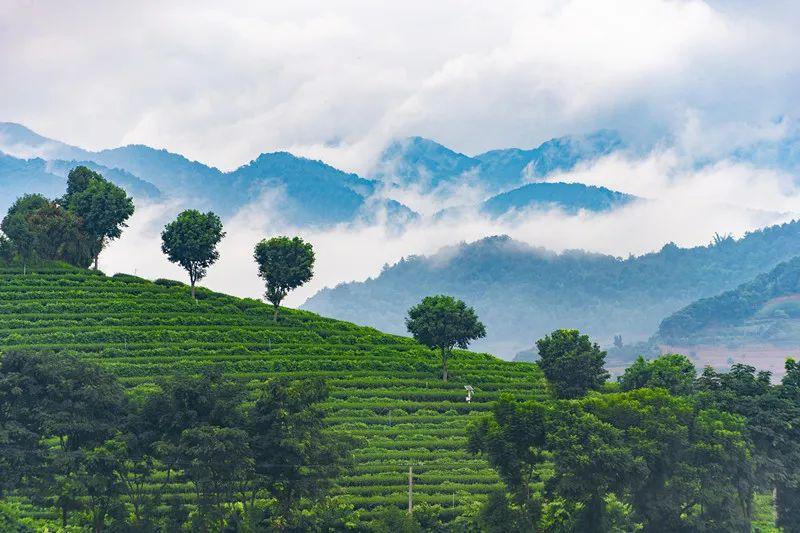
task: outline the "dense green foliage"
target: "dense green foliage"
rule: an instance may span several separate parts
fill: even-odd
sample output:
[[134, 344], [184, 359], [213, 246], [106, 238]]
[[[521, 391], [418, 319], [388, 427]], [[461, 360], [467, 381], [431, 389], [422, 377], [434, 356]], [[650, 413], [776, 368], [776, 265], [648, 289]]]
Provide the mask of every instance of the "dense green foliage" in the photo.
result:
[[562, 330], [555, 331], [536, 342], [539, 355], [538, 364], [548, 381], [554, 389], [557, 397], [562, 398], [575, 398], [585, 395], [588, 391], [600, 389], [609, 376], [604, 367], [606, 353], [600, 349], [596, 343], [592, 343], [587, 335], [583, 335], [577, 330]]
[[[159, 390], [139, 402], [130, 402], [115, 377], [95, 364], [88, 364], [76, 358], [8, 351], [0, 362], [0, 405], [4, 406], [0, 425], [3, 477], [8, 494], [27, 496], [32, 502], [59, 510], [62, 528], [69, 524], [69, 513], [80, 513], [93, 531], [136, 529], [140, 531], [172, 530], [178, 516], [190, 516], [192, 530], [220, 531], [237, 520], [252, 530], [289, 529], [303, 509], [302, 504], [323, 498], [331, 477], [339, 473], [348, 455], [348, 440], [325, 432], [324, 412], [315, 405], [327, 398], [327, 389], [321, 380], [304, 380], [290, 385], [279, 380], [266, 385], [253, 405], [244, 406], [247, 390], [211, 371], [196, 377], [181, 374], [160, 381]], [[196, 497], [196, 510], [192, 516], [178, 500], [165, 500], [160, 475], [190, 484]]]
[[691, 361], [685, 356], [678, 354], [666, 354], [649, 361], [641, 356], [637, 357], [634, 363], [630, 365], [618, 379], [623, 390], [632, 390], [640, 388], [663, 388], [676, 395], [683, 395], [690, 394], [693, 388], [697, 373], [696, 369]]
[[275, 312], [274, 316], [277, 321], [280, 303], [290, 291], [304, 284], [312, 278], [315, 258], [312, 245], [299, 237], [290, 238], [283, 236], [263, 240], [256, 244], [254, 252], [254, 258], [258, 266], [258, 274], [264, 281], [266, 285], [265, 299], [273, 304]]
[[225, 235], [220, 218], [212, 212], [202, 213], [197, 210], [192, 209], [181, 212], [175, 220], [167, 224], [162, 233], [162, 251], [170, 261], [176, 263], [186, 270], [189, 275], [192, 299], [196, 299], [195, 287], [196, 282], [204, 278], [208, 269], [219, 257], [217, 246]]
[[448, 360], [453, 350], [456, 346], [462, 349], [467, 349], [471, 341], [486, 336], [485, 326], [478, 320], [473, 308], [467, 306], [464, 302], [445, 295], [438, 295], [424, 298], [421, 303], [409, 309], [406, 324], [407, 329], [418, 342], [432, 349], [436, 349], [441, 353], [442, 365], [442, 376], [444, 381], [448, 381]]
[[700, 298], [713, 296], [747, 281], [800, 254], [800, 221], [752, 232], [741, 239], [721, 238], [706, 247], [682, 248], [668, 243], [660, 251], [626, 259], [578, 251], [569, 251], [559, 254], [533, 248], [505, 237], [494, 237], [444, 250], [430, 257], [410, 257], [384, 269], [380, 276], [361, 282], [348, 283], [319, 292], [302, 307], [324, 315], [365, 324], [390, 332], [402, 333], [403, 311], [429, 294], [449, 294], [471, 303], [487, 327], [487, 339], [474, 343], [476, 347], [509, 356], [531, 347], [531, 341], [559, 328], [576, 328], [590, 335], [604, 346], [610, 345], [617, 334], [628, 344], [649, 338], [664, 318]]
[[25, 267], [35, 260], [53, 260], [64, 261], [77, 266], [88, 266], [93, 260], [96, 270], [99, 255], [108, 242], [119, 237], [127, 219], [133, 214], [134, 208], [132, 200], [125, 191], [86, 167], [79, 166], [70, 171], [67, 182], [67, 195], [56, 200], [50, 200], [39, 194], [27, 194], [19, 198], [9, 209], [0, 226], [9, 243], [8, 251], [3, 255], [19, 258]]
[[[37, 353], [56, 352], [61, 356], [74, 356], [85, 363], [96, 363], [116, 375], [133, 403], [139, 403], [163, 388], [162, 379], [179, 372], [198, 375], [203, 371], [219, 371], [247, 395], [247, 404], [259, 400], [265, 381], [322, 378], [327, 383], [328, 397], [317, 406], [325, 412], [329, 432], [357, 440], [351, 470], [336, 477], [331, 500], [302, 511], [296, 518], [312, 530], [321, 524], [366, 523], [374, 520], [384, 506], [406, 506], [408, 464], [414, 463], [414, 503], [446, 523], [472, 523], [476, 506], [503, 485], [485, 460], [466, 452], [466, 424], [487, 411], [503, 390], [531, 400], [545, 394], [541, 373], [535, 365], [507, 363], [487, 355], [455, 350], [448, 383], [441, 382], [439, 354], [409, 339], [325, 318], [308, 312], [283, 309], [280, 322], [273, 322], [268, 304], [226, 296], [198, 288], [196, 305], [189, 297], [189, 286], [168, 280], [152, 283], [133, 276], [117, 275], [112, 277], [63, 265], [41, 265], [24, 277], [21, 266], [0, 268], [0, 348]], [[166, 478], [164, 469], [156, 469], [157, 482], [146, 481], [147, 462], [128, 463], [131, 478], [144, 479], [137, 490], [143, 509], [155, 491], [160, 493], [165, 506], [174, 500], [186, 503], [191, 514], [199, 498], [195, 481], [202, 483], [204, 471], [191, 472], [191, 479]], [[24, 519], [53, 525], [59, 517], [28, 500], [11, 498]], [[237, 435], [202, 435], [210, 445], [223, 446]], [[476, 388], [471, 405], [464, 401], [464, 384]], [[69, 522], [82, 518], [83, 512], [69, 512]], [[183, 440], [188, 450], [197, 448], [196, 441]], [[187, 520], [176, 506], [175, 521]], [[342, 513], [354, 516], [344, 521]]]
[[780, 385], [771, 386], [769, 373], [756, 374], [754, 368], [736, 365], [728, 373], [718, 373], [708, 368], [699, 376], [684, 356], [670, 355], [651, 361], [639, 360], [619, 379], [624, 392], [593, 392], [580, 399], [519, 401], [506, 394], [495, 404], [492, 414], [472, 424], [468, 449], [486, 456], [505, 483], [511, 499], [487, 501], [482, 512], [492, 514], [496, 525], [506, 531], [641, 531], [650, 532], [749, 531], [758, 518], [754, 508], [755, 492], [776, 492], [777, 520], [786, 532], [797, 531], [800, 438], [797, 433], [800, 409], [800, 365], [787, 360], [786, 375]]
[[133, 201], [124, 190], [105, 179], [99, 174], [84, 166], [78, 166], [68, 173], [66, 194], [59, 202], [70, 212], [75, 214], [81, 221], [80, 225], [88, 241], [88, 251], [94, 262], [95, 270], [98, 266], [98, 257], [107, 242], [120, 237], [126, 220], [131, 217], [134, 211]]

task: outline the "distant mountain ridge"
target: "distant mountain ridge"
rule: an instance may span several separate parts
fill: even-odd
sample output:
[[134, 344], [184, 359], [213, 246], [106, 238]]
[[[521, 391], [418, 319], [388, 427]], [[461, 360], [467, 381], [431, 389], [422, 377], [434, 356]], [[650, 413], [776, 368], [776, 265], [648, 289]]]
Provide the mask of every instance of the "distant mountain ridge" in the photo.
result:
[[571, 213], [584, 210], [597, 212], [606, 211], [622, 206], [639, 199], [635, 196], [614, 191], [604, 187], [590, 186], [578, 183], [542, 182], [527, 184], [507, 192], [498, 194], [484, 202], [481, 207], [482, 211], [494, 217], [500, 216], [511, 211], [523, 210], [532, 206], [554, 206], [559, 207]]
[[[263, 193], [273, 192], [272, 198], [277, 200], [273, 207], [281, 211], [283, 221], [299, 225], [321, 225], [375, 218], [375, 212], [382, 209], [391, 222], [402, 223], [415, 219], [416, 213], [394, 200], [371, 200], [377, 184], [351, 173], [344, 172], [322, 162], [295, 156], [286, 152], [266, 153], [231, 172], [224, 172], [180, 155], [142, 145], [132, 145], [93, 152], [46, 138], [18, 124], [0, 122], [0, 151], [13, 152], [5, 155], [6, 165], [0, 168], [0, 190], [7, 191], [12, 200], [22, 192], [63, 193], [64, 180], [53, 179], [66, 169], [81, 163], [91, 166], [136, 196], [154, 199], [163, 193], [189, 201], [202, 209], [213, 209], [224, 215], [231, 215], [246, 204], [258, 201]], [[51, 177], [43, 168], [45, 163], [60, 170]], [[21, 156], [41, 156], [39, 160], [14, 158], [14, 153]], [[11, 158], [19, 161], [12, 165]]]
[[478, 181], [486, 186], [487, 190], [495, 193], [517, 187], [524, 182], [538, 180], [556, 172], [569, 171], [579, 163], [597, 159], [625, 146], [618, 132], [610, 130], [600, 130], [590, 134], [581, 136], [566, 136], [549, 140], [535, 148], [527, 150], [514, 148], [492, 150], [472, 157], [454, 151], [436, 142], [419, 137], [412, 137], [392, 142], [384, 151], [370, 174], [373, 179], [399, 186], [417, 185], [424, 189], [434, 189], [445, 183], [469, 181]]
[[648, 339], [663, 318], [700, 298], [711, 296], [732, 288], [800, 254], [800, 222], [793, 222], [753, 232], [738, 240], [727, 238], [706, 246], [683, 248], [668, 243], [660, 251], [626, 259], [580, 251], [571, 251], [557, 254], [523, 244], [506, 237], [494, 237], [445, 249], [429, 257], [412, 256], [384, 269], [378, 277], [362, 282], [345, 283], [319, 292], [304, 303], [303, 308], [396, 333], [403, 333], [405, 311], [428, 294], [448, 293], [463, 299], [475, 308], [488, 330], [488, 339], [476, 343], [478, 347], [509, 356], [530, 347], [536, 339], [558, 327], [574, 327], [585, 331], [604, 345], [610, 345], [615, 335], [621, 335], [626, 343]]
[[[516, 192], [511, 191], [525, 176], [540, 178], [550, 172], [572, 168], [580, 161], [601, 156], [620, 147], [622, 143], [616, 133], [605, 130], [585, 136], [571, 136], [551, 140], [531, 150], [509, 149], [492, 151], [472, 157], [454, 151], [430, 140], [418, 137], [392, 142], [385, 150], [380, 167], [369, 179], [337, 169], [323, 162], [296, 156], [286, 152], [265, 153], [229, 173], [171, 152], [142, 145], [130, 145], [93, 152], [42, 136], [19, 124], [0, 122], [0, 151], [17, 158], [39, 158], [55, 164], [61, 174], [68, 165], [86, 164], [103, 173], [138, 197], [155, 198], [165, 195], [185, 200], [202, 209], [212, 209], [229, 216], [248, 203], [259, 201], [266, 192], [273, 201], [272, 209], [280, 209], [283, 221], [298, 225], [325, 225], [358, 221], [374, 221], [381, 217], [393, 225], [402, 225], [418, 218], [419, 214], [391, 197], [391, 187], [398, 177], [426, 189], [469, 176], [488, 191], [509, 192], [508, 196], [491, 200], [488, 208], [494, 216], [506, 201], [509, 209], [523, 209], [526, 195], [531, 206], [540, 201], [530, 187]], [[617, 203], [600, 199], [579, 198], [580, 194], [561, 192], [558, 198], [545, 198], [542, 203], [555, 203], [569, 211], [595, 209], [598, 202], [612, 209]], [[5, 174], [0, 168], [0, 187], [15, 191], [23, 187], [5, 182], [19, 178], [19, 174]], [[43, 191], [53, 190], [54, 182], [41, 176]], [[538, 189], [552, 188], [549, 184]]]
[[[657, 339], [668, 344], [700, 344], [714, 340], [729, 343], [739, 341], [784, 341], [791, 338], [800, 351], [800, 256], [777, 265], [774, 269], [723, 293], [696, 301], [664, 319], [659, 326]], [[784, 320], [785, 329], [776, 325]], [[793, 328], [788, 321], [796, 321]]]

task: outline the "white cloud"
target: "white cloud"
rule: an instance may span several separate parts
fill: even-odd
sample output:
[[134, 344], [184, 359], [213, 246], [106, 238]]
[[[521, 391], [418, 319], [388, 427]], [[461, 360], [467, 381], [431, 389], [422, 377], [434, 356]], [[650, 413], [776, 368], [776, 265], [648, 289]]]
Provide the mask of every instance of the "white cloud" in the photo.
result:
[[[215, 289], [243, 296], [260, 297], [263, 288], [252, 259], [252, 248], [259, 239], [279, 234], [300, 235], [314, 244], [317, 260], [314, 280], [287, 297], [287, 304], [297, 306], [320, 289], [348, 281], [359, 281], [378, 275], [385, 264], [392, 264], [409, 254], [426, 255], [459, 241], [471, 242], [489, 235], [507, 234], [516, 240], [556, 251], [579, 248], [624, 257], [660, 249], [668, 241], [684, 246], [708, 244], [716, 233], [738, 237], [754, 229], [790, 220], [800, 214], [800, 189], [790, 176], [726, 160], [696, 169], [674, 149], [658, 149], [642, 158], [614, 154], [551, 180], [576, 181], [605, 186], [649, 198], [610, 212], [568, 214], [556, 209], [532, 210], [494, 221], [469, 208], [439, 220], [427, 215], [400, 232], [380, 218], [373, 224], [341, 225], [326, 229], [299, 228], [283, 225], [276, 209], [282, 202], [275, 192], [266, 193], [224, 223], [227, 234], [220, 247], [221, 257], [202, 284]], [[150, 278], [165, 276], [182, 279], [186, 276], [176, 267], [165, 262], [158, 247], [160, 227], [179, 210], [174, 204], [139, 208], [128, 232], [100, 258], [105, 271], [135, 272]], [[451, 197], [417, 195], [413, 197], [423, 212], [432, 213], [444, 205], [453, 205], [481, 192], [456, 189]]]
[[0, 7], [0, 118], [24, 123], [50, 136], [92, 149], [134, 141], [167, 148], [224, 168], [235, 167], [264, 151], [283, 149], [322, 158], [351, 170], [363, 169], [389, 136], [417, 134], [433, 137], [464, 152], [475, 152], [502, 146], [531, 146], [554, 136], [610, 126], [636, 137], [652, 138], [684, 129], [687, 113], [696, 113], [708, 127], [760, 122], [800, 110], [798, 87], [800, 76], [800, 35], [795, 30], [800, 8], [795, 2], [761, 1], [757, 10], [742, 2], [703, 2], [696, 0], [507, 0], [499, 2], [377, 2], [259, 1], [79, 2], [9, 0]]
[[[655, 250], [670, 240], [686, 246], [708, 242], [715, 232], [738, 234], [800, 213], [800, 200], [793, 176], [725, 159], [732, 149], [783, 136], [800, 113], [799, 3], [774, 0], [759, 3], [687, 0], [547, 0], [363, 2], [174, 0], [163, 2], [8, 0], [0, 3], [0, 120], [18, 121], [48, 136], [91, 149], [136, 142], [169, 149], [228, 170], [264, 152], [283, 149], [321, 159], [348, 170], [365, 170], [390, 137], [422, 134], [468, 154], [505, 146], [532, 147], [551, 137], [603, 128], [616, 128], [636, 145], [666, 139], [647, 155], [616, 154], [557, 178], [592, 183], [653, 199], [611, 213], [570, 216], [556, 211], [532, 212], [513, 220], [491, 221], [472, 213], [436, 222], [427, 217], [400, 234], [383, 224], [339, 227], [323, 231], [283, 227], [269, 216], [272, 199], [264, 197], [229, 221], [220, 262], [209, 270], [207, 286], [255, 297], [262, 292], [250, 254], [255, 240], [279, 233], [300, 233], [313, 242], [319, 258], [315, 280], [290, 298], [294, 306], [320, 287], [378, 274], [383, 264], [412, 253], [429, 253], [454, 242], [503, 233], [529, 243], [558, 250], [578, 247], [621, 255]], [[179, 269], [162, 258], [158, 234], [180, 205], [140, 205], [129, 229], [100, 259], [107, 270], [183, 278]], [[411, 189], [391, 193], [426, 214], [479, 199], [483, 191], [463, 187], [432, 197]], [[723, 157], [713, 165], [698, 166], [696, 161]]]

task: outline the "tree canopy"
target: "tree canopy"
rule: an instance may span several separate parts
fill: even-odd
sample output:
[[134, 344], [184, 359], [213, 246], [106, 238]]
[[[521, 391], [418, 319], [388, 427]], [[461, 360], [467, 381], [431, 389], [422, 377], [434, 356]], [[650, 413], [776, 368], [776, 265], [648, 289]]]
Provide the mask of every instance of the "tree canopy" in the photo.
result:
[[196, 282], [204, 278], [208, 269], [219, 257], [217, 246], [225, 235], [220, 218], [212, 212], [202, 213], [197, 210], [191, 209], [181, 212], [175, 220], [167, 224], [162, 233], [162, 250], [171, 262], [176, 263], [186, 270], [189, 275], [192, 299], [196, 299], [196, 293], [195, 288]]
[[95, 270], [98, 266], [98, 257], [107, 242], [120, 237], [127, 220], [131, 217], [134, 211], [133, 201], [123, 189], [105, 179], [99, 174], [84, 166], [79, 166], [70, 171], [67, 178], [67, 193], [59, 202], [66, 208], [81, 218], [83, 229], [89, 240], [89, 252], [94, 262]]
[[274, 317], [277, 321], [280, 303], [290, 291], [304, 284], [312, 278], [315, 258], [312, 245], [299, 237], [278, 236], [260, 241], [255, 247], [254, 258], [258, 266], [258, 275], [265, 281], [266, 289], [265, 297], [274, 307]]
[[439, 349], [441, 353], [443, 373], [443, 380], [448, 381], [448, 359], [455, 347], [466, 349], [471, 341], [485, 337], [486, 333], [485, 327], [479, 320], [473, 308], [468, 306], [462, 301], [446, 295], [438, 295], [424, 298], [421, 303], [409, 309], [406, 324], [407, 329], [417, 341], [433, 349]]
[[538, 364], [553, 387], [558, 397], [563, 398], [577, 398], [592, 390], [597, 390], [605, 383], [609, 376], [604, 367], [606, 352], [602, 351], [596, 343], [592, 343], [587, 335], [583, 335], [577, 330], [560, 329], [541, 339], [536, 343], [540, 357]]

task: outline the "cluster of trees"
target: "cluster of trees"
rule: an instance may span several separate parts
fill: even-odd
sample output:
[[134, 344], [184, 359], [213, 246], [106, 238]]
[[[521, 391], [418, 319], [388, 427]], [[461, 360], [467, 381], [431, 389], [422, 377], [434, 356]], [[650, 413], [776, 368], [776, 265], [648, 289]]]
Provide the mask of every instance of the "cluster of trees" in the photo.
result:
[[786, 375], [779, 385], [771, 385], [769, 373], [738, 364], [724, 374], [707, 367], [699, 376], [691, 361], [682, 355], [665, 355], [651, 361], [640, 357], [614, 384], [607, 381], [608, 374], [603, 367], [605, 353], [575, 330], [559, 330], [539, 341], [540, 365], [552, 388], [553, 400], [520, 402], [507, 395], [495, 404], [492, 414], [469, 427], [469, 451], [485, 455], [507, 485], [507, 492], [495, 494], [481, 511], [486, 531], [641, 531], [652, 532], [711, 531], [751, 531], [754, 491], [775, 492], [778, 521], [786, 533], [800, 531], [800, 365], [791, 359], [786, 362]]
[[[225, 235], [220, 218], [214, 212], [202, 213], [194, 209], [184, 211], [173, 221], [167, 224], [162, 234], [162, 250], [171, 262], [178, 264], [189, 273], [192, 298], [195, 298], [195, 286], [198, 281], [204, 278], [209, 267], [215, 263], [219, 257], [217, 246]], [[278, 320], [280, 303], [290, 291], [304, 284], [312, 278], [315, 258], [312, 245], [299, 237], [279, 236], [263, 240], [256, 244], [254, 251], [254, 259], [258, 266], [258, 275], [264, 280], [266, 287], [265, 297], [274, 307], [274, 320]]]
[[[85, 166], [77, 166], [68, 173], [66, 195], [53, 201], [38, 194], [28, 194], [16, 200], [0, 224], [0, 258], [9, 261], [19, 258], [25, 270], [31, 262], [39, 260], [57, 260], [81, 267], [93, 265], [97, 270], [99, 255], [109, 242], [120, 237], [134, 211], [133, 201], [124, 190]], [[175, 220], [167, 224], [162, 233], [162, 250], [169, 260], [185, 269], [189, 276], [192, 297], [196, 299], [196, 283], [205, 277], [209, 267], [219, 259], [218, 245], [225, 235], [220, 217], [212, 212], [203, 213], [193, 208], [180, 213]], [[259, 276], [266, 282], [265, 298], [274, 306], [274, 317], [277, 322], [280, 304], [288, 293], [312, 279], [315, 258], [312, 245], [297, 237], [278, 236], [260, 241], [255, 247], [254, 254]]]
[[[324, 496], [334, 477], [349, 463], [352, 440], [327, 433], [321, 403], [328, 395], [325, 383], [314, 379], [296, 381], [274, 380], [262, 386], [254, 401], [246, 402], [247, 389], [217, 374], [178, 375], [160, 381], [156, 391], [141, 397], [127, 395], [112, 374], [71, 357], [10, 351], [3, 354], [0, 365], [0, 498], [10, 493], [26, 496], [35, 504], [58, 511], [63, 525], [76, 524], [99, 531], [215, 531], [306, 530], [316, 520], [326, 520], [328, 503]], [[167, 488], [174, 483], [188, 483], [195, 498], [187, 502]]]
[[53, 201], [38, 194], [29, 194], [20, 198], [13, 204], [0, 224], [4, 237], [0, 238], [0, 252], [5, 260], [17, 258], [22, 262], [24, 268], [34, 260], [61, 260], [77, 266], [86, 267], [92, 264], [97, 268], [99, 255], [109, 241], [118, 238], [134, 210], [133, 202], [123, 189], [106, 180], [99, 174], [82, 165], [68, 172], [66, 195]]

